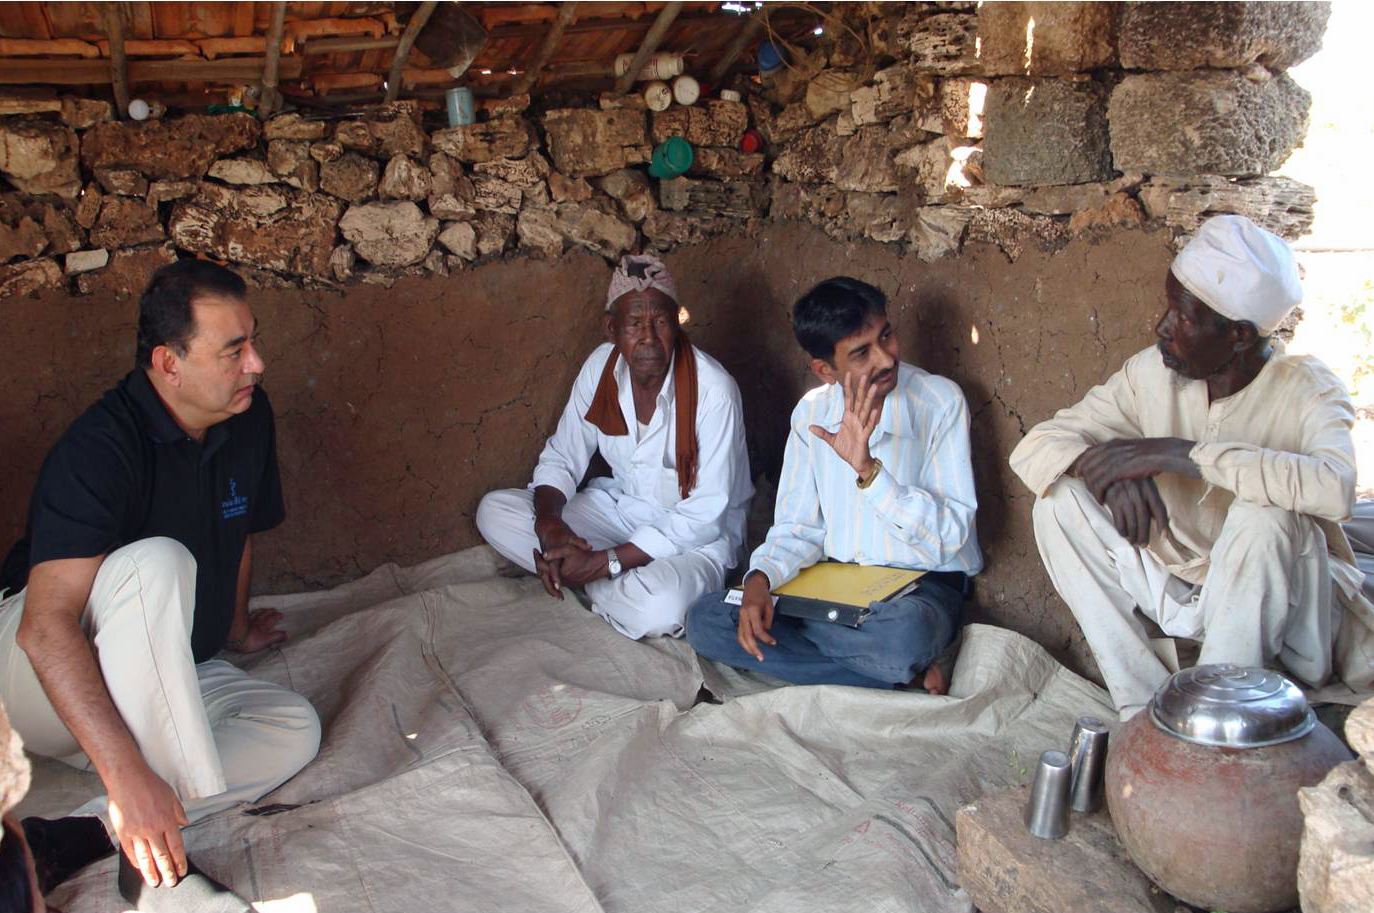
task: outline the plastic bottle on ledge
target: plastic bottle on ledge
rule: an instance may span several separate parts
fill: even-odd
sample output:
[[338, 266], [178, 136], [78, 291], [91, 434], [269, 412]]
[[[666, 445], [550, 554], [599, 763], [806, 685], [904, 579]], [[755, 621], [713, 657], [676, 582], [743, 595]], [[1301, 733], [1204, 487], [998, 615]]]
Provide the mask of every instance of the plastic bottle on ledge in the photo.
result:
[[[682, 74], [684, 70], [684, 62], [682, 54], [658, 53], [651, 56], [635, 77], [636, 81], [655, 80], [667, 80]], [[631, 53], [618, 55], [615, 61], [614, 72], [617, 78], [625, 74], [633, 61], [635, 55]]]

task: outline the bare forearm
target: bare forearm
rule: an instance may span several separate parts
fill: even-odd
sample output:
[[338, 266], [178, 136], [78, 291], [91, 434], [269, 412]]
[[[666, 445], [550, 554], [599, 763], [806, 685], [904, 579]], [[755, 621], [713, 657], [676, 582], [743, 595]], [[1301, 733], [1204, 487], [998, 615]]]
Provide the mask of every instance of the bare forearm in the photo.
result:
[[249, 613], [248, 608], [252, 563], [252, 536], [246, 538], [238, 572], [234, 614], [227, 639], [231, 646], [242, 643], [249, 630]]
[[28, 625], [23, 647], [45, 692], [58, 715], [91, 761], [101, 779], [109, 785], [131, 766], [144, 764], [142, 755], [109, 694], [90, 643], [79, 625], [64, 618], [47, 618]]
[[541, 519], [556, 519], [560, 518], [566, 499], [562, 492], [551, 486], [544, 485], [536, 487], [534, 493], [534, 506], [536, 522]]
[[623, 571], [645, 566], [654, 559], [633, 543], [626, 543], [615, 546], [615, 550]]

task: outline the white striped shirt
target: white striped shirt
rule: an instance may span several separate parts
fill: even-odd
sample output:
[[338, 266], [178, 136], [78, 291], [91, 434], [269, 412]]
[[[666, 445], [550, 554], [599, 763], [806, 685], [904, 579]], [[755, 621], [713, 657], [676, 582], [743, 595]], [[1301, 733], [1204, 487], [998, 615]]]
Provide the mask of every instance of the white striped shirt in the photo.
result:
[[976, 574], [983, 566], [975, 528], [976, 500], [970, 458], [968, 407], [961, 391], [953, 381], [900, 362], [897, 387], [885, 398], [879, 423], [870, 439], [870, 453], [883, 464], [869, 488], [859, 489], [854, 469], [808, 429], [813, 423], [836, 432], [843, 416], [843, 389], [838, 383], [810, 390], [793, 410], [772, 526], [763, 544], [754, 551], [748, 568], [765, 573], [774, 588], [792, 579], [800, 570], [824, 558], [852, 563]]

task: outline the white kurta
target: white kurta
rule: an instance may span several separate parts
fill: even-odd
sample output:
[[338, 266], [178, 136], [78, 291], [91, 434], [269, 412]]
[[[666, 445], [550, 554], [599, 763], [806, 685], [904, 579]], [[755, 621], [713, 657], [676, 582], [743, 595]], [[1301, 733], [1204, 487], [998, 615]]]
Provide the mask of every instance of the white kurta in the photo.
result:
[[[528, 491], [491, 492], [479, 508], [477, 523], [485, 539], [511, 560], [533, 571], [532, 550], [538, 547], [533, 531], [532, 490], [540, 485], [554, 487], [568, 499], [563, 519], [596, 549], [631, 542], [655, 560], [614, 580], [595, 581], [586, 588], [594, 610], [628, 637], [680, 633], [687, 605], [700, 595], [723, 586], [725, 572], [737, 563], [744, 538], [747, 507], [752, 492], [739, 391], [733, 379], [719, 363], [696, 348], [698, 399], [695, 425], [698, 455], [697, 483], [686, 498], [681, 498], [676, 461], [676, 423], [678, 414], [672, 365], [658, 395], [654, 414], [643, 430], [637, 425], [628, 365], [620, 358], [615, 371], [621, 409], [631, 430], [627, 435], [607, 436], [585, 419], [612, 345], [605, 342], [592, 353], [581, 368], [554, 435], [546, 442]], [[599, 449], [613, 476], [592, 479], [581, 493], [576, 490], [594, 453]]]
[[[1040, 499], [1049, 496], [1064, 472], [1088, 446], [1118, 438], [1177, 437], [1197, 441], [1189, 456], [1201, 468], [1201, 480], [1168, 473], [1155, 478], [1178, 546], [1154, 529], [1143, 560], [1177, 578], [1169, 602], [1158, 600], [1168, 581], [1153, 587], [1155, 606], [1141, 606], [1147, 613], [1172, 611], [1170, 603], [1196, 601], [1199, 594], [1180, 584], [1215, 584], [1216, 551], [1235, 503], [1299, 514], [1320, 545], [1335, 600], [1343, 611], [1332, 618], [1334, 673], [1354, 689], [1367, 689], [1374, 681], [1374, 609], [1360, 591], [1361, 576], [1339, 521], [1348, 518], [1354, 501], [1355, 463], [1351, 430], [1355, 414], [1344, 386], [1317, 358], [1274, 353], [1255, 380], [1234, 395], [1210, 402], [1205, 381], [1190, 380], [1167, 369], [1154, 346], [1130, 358], [1116, 374], [1090, 391], [1082, 401], [1034, 427], [1011, 454], [1011, 468]], [[1098, 583], [1068, 573], [1056, 585], [1086, 631], [1104, 607], [1090, 603]], [[1258, 589], [1247, 600], [1244, 587], [1263, 588], [1271, 570], [1225, 568], [1231, 599], [1248, 604], [1261, 598]], [[1086, 533], [1086, 520], [1061, 543], [1064, 548], [1106, 549], [1101, 536]], [[1046, 516], [1037, 504], [1037, 532]], [[1296, 606], [1313, 612], [1315, 625], [1320, 607]], [[1041, 541], [1048, 565], [1054, 557]]]

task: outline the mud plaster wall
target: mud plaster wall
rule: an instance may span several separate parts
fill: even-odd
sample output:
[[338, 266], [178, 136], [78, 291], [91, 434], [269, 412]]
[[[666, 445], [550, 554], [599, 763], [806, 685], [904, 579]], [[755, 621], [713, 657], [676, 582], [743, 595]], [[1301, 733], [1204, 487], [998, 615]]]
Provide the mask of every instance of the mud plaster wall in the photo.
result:
[[[386, 562], [411, 563], [479, 542], [471, 517], [482, 494], [493, 487], [524, 486], [582, 360], [601, 337], [600, 305], [610, 268], [597, 256], [573, 251], [556, 260], [499, 260], [448, 278], [404, 279], [391, 289], [360, 285], [345, 292], [260, 289], [252, 294], [269, 366], [265, 383], [275, 406], [289, 520], [258, 543], [255, 590], [280, 591], [335, 585]], [[786, 317], [792, 301], [818, 279], [841, 272], [872, 280], [889, 295], [906, 359], [959, 382], [970, 404], [981, 539], [989, 569], [978, 580], [977, 617], [1024, 631], [1082, 668], [1088, 653], [1041, 567], [1030, 528], [1031, 496], [1010, 473], [1005, 459], [1025, 428], [1078, 397], [1151, 339], [1170, 251], [1168, 231], [1127, 231], [1100, 241], [1077, 240], [1051, 255], [1030, 247], [1014, 264], [997, 248], [972, 242], [961, 256], [927, 263], [875, 241], [837, 243], [809, 224], [769, 224], [755, 238], [720, 238], [679, 249], [667, 257], [689, 310], [692, 339], [731, 369], [743, 393], [753, 473], [761, 480], [767, 522], [789, 411], [811, 381]], [[44, 455], [64, 426], [131, 366], [136, 301], [50, 292], [0, 301], [7, 341], [0, 379], [7, 394], [0, 403], [0, 548], [20, 534], [32, 484]]]

